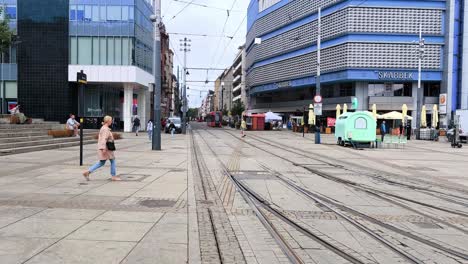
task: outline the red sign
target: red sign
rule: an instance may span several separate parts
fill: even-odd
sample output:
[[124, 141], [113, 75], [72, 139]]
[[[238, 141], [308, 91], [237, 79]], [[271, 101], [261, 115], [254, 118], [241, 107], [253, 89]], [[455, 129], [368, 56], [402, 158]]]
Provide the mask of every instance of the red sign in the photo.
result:
[[336, 119], [335, 118], [327, 117], [327, 127], [334, 127], [336, 123]]
[[316, 95], [314, 98], [314, 102], [317, 103], [321, 103], [322, 101], [322, 97], [320, 95]]

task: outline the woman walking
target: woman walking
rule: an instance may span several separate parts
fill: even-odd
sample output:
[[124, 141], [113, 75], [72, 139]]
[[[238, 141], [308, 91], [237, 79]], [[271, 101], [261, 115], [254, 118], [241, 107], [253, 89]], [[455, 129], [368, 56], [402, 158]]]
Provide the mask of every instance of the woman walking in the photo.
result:
[[241, 124], [241, 136], [242, 138], [246, 136], [245, 132], [247, 129], [247, 127], [246, 123], [244, 119], [242, 119]]
[[110, 174], [111, 172], [111, 177], [112, 181], [121, 181], [120, 177], [116, 176], [116, 168], [114, 152], [115, 148], [113, 144], [114, 140], [111, 129], [108, 127], [112, 125], [112, 117], [108, 116], [104, 116], [103, 125], [100, 130], [99, 134], [97, 148], [98, 146], [98, 157], [99, 161], [94, 165], [87, 170], [83, 174], [87, 181], [89, 181], [89, 177], [91, 173], [92, 173], [101, 167], [105, 165], [106, 161], [109, 160], [111, 165]]

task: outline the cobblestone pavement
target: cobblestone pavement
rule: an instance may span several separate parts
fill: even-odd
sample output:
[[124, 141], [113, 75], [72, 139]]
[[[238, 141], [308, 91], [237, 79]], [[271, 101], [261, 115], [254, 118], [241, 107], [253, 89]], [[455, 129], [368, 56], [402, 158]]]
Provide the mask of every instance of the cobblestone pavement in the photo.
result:
[[[447, 142], [410, 141], [404, 148], [368, 149], [357, 150], [335, 146], [333, 136], [323, 135], [321, 146], [313, 143], [313, 134], [301, 135], [287, 131], [248, 132], [247, 137], [241, 140], [237, 130], [208, 128], [203, 124], [194, 124], [192, 133], [171, 138], [163, 134], [163, 152], [152, 152], [147, 137], [125, 134], [123, 140], [117, 142], [117, 172], [124, 180], [120, 182], [110, 182], [108, 165], [91, 176], [91, 181], [85, 181], [81, 174], [84, 169], [78, 166], [78, 147], [0, 157], [0, 263], [256, 263], [349, 263], [351, 258], [356, 263], [468, 263], [468, 199], [466, 165], [468, 158], [468, 148], [452, 149]], [[85, 149], [85, 166], [91, 165], [96, 159], [95, 146], [89, 144]], [[263, 203], [247, 201], [242, 185], [263, 199]], [[279, 218], [277, 212], [298, 226]], [[267, 218], [267, 223], [259, 216], [259, 212]], [[291, 251], [297, 257], [292, 261]], [[278, 238], [290, 248], [285, 248]]]

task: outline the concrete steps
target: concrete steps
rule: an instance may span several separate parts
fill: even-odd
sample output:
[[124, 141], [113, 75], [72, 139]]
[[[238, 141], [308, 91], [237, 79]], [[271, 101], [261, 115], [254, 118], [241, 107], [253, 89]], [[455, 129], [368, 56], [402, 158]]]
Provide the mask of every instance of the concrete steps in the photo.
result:
[[[0, 145], [0, 150], [6, 149], [21, 148], [31, 146], [37, 146], [53, 144], [57, 144], [73, 142], [79, 141], [79, 137], [75, 137], [57, 138], [47, 137], [49, 138], [38, 140], [28, 140], [20, 142], [2, 143]], [[84, 136], [83, 140], [85, 141], [89, 141], [93, 140], [93, 136], [91, 135], [87, 135], [89, 136]]]
[[[10, 155], [15, 154], [26, 153], [30, 152], [47, 150], [63, 148], [71, 147], [75, 146], [79, 146], [80, 142], [79, 143], [79, 138], [74, 138], [76, 139], [75, 141], [59, 143], [55, 143], [42, 145], [38, 145], [26, 147], [22, 147], [9, 149], [0, 149], [0, 156]], [[91, 144], [96, 143], [96, 140], [92, 139], [93, 140], [87, 140], [82, 143], [84, 144]]]
[[[64, 130], [64, 125], [57, 122], [46, 122], [40, 119], [36, 119], [32, 124], [16, 125], [18, 124], [0, 124], [0, 156], [22, 153], [45, 150], [55, 149], [75, 146], [79, 146], [79, 137], [68, 137], [54, 138], [48, 135], [49, 130]], [[92, 137], [99, 132], [96, 130], [84, 130], [84, 144], [91, 144], [96, 143], [96, 140]]]

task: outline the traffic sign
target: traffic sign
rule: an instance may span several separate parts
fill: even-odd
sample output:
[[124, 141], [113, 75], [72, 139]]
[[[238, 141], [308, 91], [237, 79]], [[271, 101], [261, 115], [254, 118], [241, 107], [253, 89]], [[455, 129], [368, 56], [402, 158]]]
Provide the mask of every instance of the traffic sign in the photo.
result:
[[314, 102], [317, 103], [322, 103], [322, 96], [318, 95], [317, 94], [314, 98]]
[[322, 103], [315, 103], [314, 106], [314, 112], [316, 116], [321, 116], [322, 114]]

